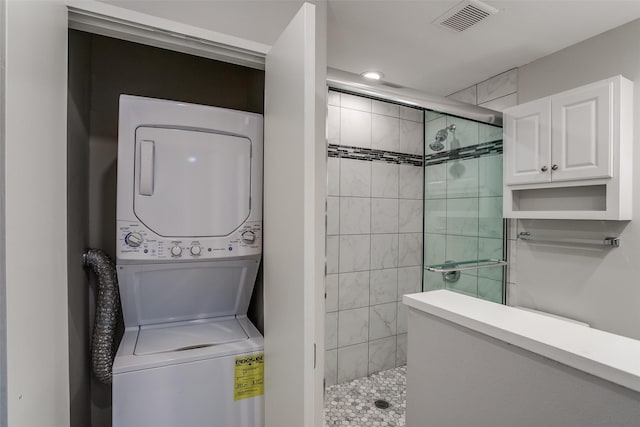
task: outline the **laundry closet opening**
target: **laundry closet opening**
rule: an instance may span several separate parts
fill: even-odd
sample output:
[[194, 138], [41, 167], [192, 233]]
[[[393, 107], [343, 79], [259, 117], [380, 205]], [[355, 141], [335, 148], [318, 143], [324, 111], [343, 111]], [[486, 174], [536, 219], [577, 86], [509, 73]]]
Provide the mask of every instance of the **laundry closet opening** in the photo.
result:
[[[264, 107], [264, 71], [69, 29], [68, 132], [67, 158], [68, 162], [68, 274], [70, 401], [71, 426], [111, 427], [111, 387], [99, 383], [92, 376], [90, 366], [90, 345], [94, 302], [95, 282], [82, 267], [82, 253], [89, 247], [102, 249], [115, 260], [116, 248], [116, 180], [118, 141], [118, 111], [120, 94], [125, 94], [219, 107], [262, 114]], [[248, 313], [250, 321], [263, 333], [262, 279], [259, 271]]]

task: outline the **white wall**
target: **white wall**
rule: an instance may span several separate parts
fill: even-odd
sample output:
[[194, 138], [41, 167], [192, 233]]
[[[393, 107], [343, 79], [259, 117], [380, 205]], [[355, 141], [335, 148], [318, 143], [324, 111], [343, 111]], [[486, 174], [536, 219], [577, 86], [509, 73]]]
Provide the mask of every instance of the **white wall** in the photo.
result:
[[[6, 427], [7, 423], [7, 410], [6, 357], [7, 353], [6, 348], [6, 305], [0, 302], [0, 426]], [[4, 40], [6, 28], [6, 0], [0, 0], [0, 40], [3, 40], [0, 44], [0, 129], [5, 129], [5, 67], [6, 61]], [[5, 194], [4, 178], [0, 178], [0, 301], [6, 301], [6, 285], [4, 240], [5, 234]], [[3, 132], [0, 132], [0, 156], [4, 158], [5, 148], [5, 136]]]
[[[622, 240], [621, 247], [616, 249], [601, 249], [530, 244], [518, 241], [516, 259], [512, 259], [512, 281], [518, 285], [510, 285], [510, 304], [521, 305], [585, 321], [596, 328], [640, 339], [640, 235], [640, 184], [635, 186], [633, 193], [634, 214], [632, 222], [534, 220], [518, 221], [518, 231], [554, 233], [560, 236], [574, 233], [586, 238], [620, 234]], [[634, 94], [635, 113], [634, 132], [636, 141], [640, 136], [640, 51], [637, 44], [640, 39], [640, 19], [577, 44], [519, 68], [518, 97], [521, 103], [619, 74], [636, 82]], [[640, 150], [637, 146], [634, 153], [634, 182], [640, 175]]]
[[3, 40], [6, 45], [6, 90], [4, 104], [6, 113], [4, 166], [5, 204], [6, 301], [7, 355], [7, 401], [8, 423], [11, 427], [44, 426], [67, 426], [69, 422], [69, 390], [67, 296], [66, 164], [67, 10], [61, 1], [7, 1], [6, 6], [6, 29]]

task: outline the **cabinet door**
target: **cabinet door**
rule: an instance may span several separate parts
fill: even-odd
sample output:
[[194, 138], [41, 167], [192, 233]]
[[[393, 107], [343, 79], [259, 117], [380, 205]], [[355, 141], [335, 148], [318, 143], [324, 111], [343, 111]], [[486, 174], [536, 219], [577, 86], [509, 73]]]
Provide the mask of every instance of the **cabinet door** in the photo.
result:
[[553, 125], [552, 136], [552, 180], [556, 181], [612, 177], [612, 149], [613, 145], [612, 128], [612, 104], [613, 82], [606, 80], [580, 89], [552, 97], [552, 121]]
[[550, 181], [550, 151], [551, 131], [550, 127], [551, 113], [551, 105], [549, 100], [538, 100], [504, 110], [504, 157], [505, 161], [504, 176], [504, 182], [508, 185], [546, 182]]

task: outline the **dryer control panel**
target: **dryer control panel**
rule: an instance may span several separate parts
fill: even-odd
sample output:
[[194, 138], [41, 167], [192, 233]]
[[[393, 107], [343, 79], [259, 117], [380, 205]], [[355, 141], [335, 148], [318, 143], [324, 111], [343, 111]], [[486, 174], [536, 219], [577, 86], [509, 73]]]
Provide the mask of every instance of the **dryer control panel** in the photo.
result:
[[118, 260], [177, 260], [194, 261], [200, 259], [216, 259], [261, 254], [262, 242], [261, 221], [248, 221], [230, 235], [222, 237], [207, 237], [191, 238], [187, 237], [175, 238], [159, 236], [138, 222], [118, 221], [117, 225], [118, 229], [117, 256]]

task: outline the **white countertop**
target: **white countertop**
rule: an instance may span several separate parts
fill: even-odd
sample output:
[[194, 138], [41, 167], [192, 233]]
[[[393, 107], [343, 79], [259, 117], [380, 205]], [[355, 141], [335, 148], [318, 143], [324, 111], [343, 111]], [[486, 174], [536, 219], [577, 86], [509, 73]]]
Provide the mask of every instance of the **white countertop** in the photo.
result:
[[640, 392], [640, 341], [591, 328], [555, 318], [471, 297], [445, 290], [404, 295], [402, 303], [414, 309], [446, 320], [524, 349], [633, 390]]

